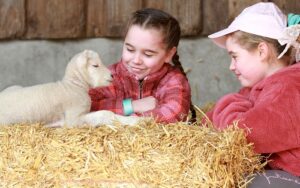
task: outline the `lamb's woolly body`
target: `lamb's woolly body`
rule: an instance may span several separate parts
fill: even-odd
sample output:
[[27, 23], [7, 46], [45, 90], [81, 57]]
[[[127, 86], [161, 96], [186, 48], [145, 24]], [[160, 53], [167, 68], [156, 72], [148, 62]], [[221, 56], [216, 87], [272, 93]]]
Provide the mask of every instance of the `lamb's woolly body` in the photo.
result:
[[[0, 93], [0, 120], [1, 124], [7, 124], [23, 122], [33, 123], [36, 122], [41, 122], [48, 123], [60, 120], [65, 118], [66, 124], [70, 124], [79, 123], [78, 119], [80, 115], [85, 114], [89, 112], [90, 104], [89, 97], [86, 90], [67, 82], [63, 82], [59, 81], [59, 82], [33, 86], [6, 92]], [[76, 101], [80, 99], [80, 102]]]
[[110, 72], [102, 63], [97, 53], [89, 50], [86, 50], [78, 54], [73, 57], [67, 66], [65, 75], [62, 81], [21, 88], [20, 86], [9, 88], [0, 93], [0, 125], [7, 125], [15, 123], [29, 123], [40, 122], [48, 124], [60, 121], [69, 126], [74, 126], [83, 123], [81, 117], [90, 111], [90, 99], [88, 93], [88, 89], [91, 87], [107, 86], [111, 81], [112, 77]]

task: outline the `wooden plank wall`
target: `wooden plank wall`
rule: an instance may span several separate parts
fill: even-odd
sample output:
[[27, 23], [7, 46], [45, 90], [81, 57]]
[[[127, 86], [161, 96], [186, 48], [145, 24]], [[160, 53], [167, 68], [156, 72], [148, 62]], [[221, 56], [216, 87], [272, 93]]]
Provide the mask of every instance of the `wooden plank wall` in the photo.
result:
[[[11, 39], [71, 39], [82, 38], [105, 37], [121, 37], [123, 34], [123, 28], [131, 12], [144, 7], [150, 7], [162, 9], [174, 15], [180, 21], [183, 36], [205, 36], [227, 26], [234, 18], [238, 14], [246, 7], [257, 2], [263, 1], [266, 2], [270, 0], [184, 0], [186, 1], [178, 0], [0, 0], [0, 39], [4, 40]], [[271, 0], [277, 4], [286, 14], [291, 12], [300, 14], [300, 0]]]

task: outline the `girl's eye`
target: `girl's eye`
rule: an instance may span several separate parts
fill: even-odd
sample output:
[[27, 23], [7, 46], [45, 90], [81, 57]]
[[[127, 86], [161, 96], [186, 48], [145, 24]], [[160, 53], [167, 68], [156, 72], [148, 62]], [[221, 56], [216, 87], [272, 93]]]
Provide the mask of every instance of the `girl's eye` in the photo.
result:
[[146, 52], [148, 51], [144, 52], [144, 55], [147, 57], [153, 57], [154, 55], [154, 53], [150, 52]]
[[100, 66], [96, 64], [95, 64], [91, 66], [94, 66], [92, 67], [98, 68]]
[[153, 55], [154, 54], [149, 54], [145, 53], [145, 56], [148, 57], [152, 57]]
[[127, 48], [127, 51], [131, 52], [135, 51], [133, 49], [129, 48]]

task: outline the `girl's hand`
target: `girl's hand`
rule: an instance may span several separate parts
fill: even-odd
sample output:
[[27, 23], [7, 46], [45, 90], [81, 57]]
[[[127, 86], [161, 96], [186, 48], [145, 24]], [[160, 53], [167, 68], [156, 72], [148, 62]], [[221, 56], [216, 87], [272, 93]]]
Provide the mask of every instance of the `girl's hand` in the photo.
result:
[[244, 114], [252, 108], [253, 108], [253, 103], [246, 97], [238, 93], [233, 93], [235, 94], [230, 94], [226, 95], [217, 102], [211, 115], [212, 115], [213, 122], [216, 126], [220, 128], [224, 128], [231, 124], [232, 124], [233, 121], [237, 120], [241, 120], [243, 115]]
[[135, 113], [142, 113], [147, 111], [152, 110], [156, 107], [157, 101], [155, 97], [151, 96], [147, 97], [137, 100], [132, 101], [132, 103], [133, 109]]

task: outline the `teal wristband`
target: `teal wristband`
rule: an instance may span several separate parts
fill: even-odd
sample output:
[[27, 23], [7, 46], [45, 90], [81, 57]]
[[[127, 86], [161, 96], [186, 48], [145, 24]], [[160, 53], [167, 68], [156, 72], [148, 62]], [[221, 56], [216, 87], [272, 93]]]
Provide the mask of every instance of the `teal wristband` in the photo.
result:
[[130, 115], [134, 112], [133, 109], [132, 105], [132, 101], [129, 97], [128, 99], [124, 99], [123, 102], [123, 107], [124, 115], [128, 116], [129, 115]]

